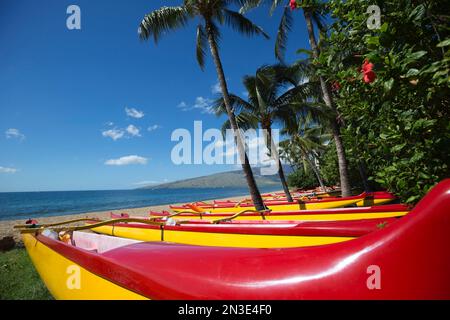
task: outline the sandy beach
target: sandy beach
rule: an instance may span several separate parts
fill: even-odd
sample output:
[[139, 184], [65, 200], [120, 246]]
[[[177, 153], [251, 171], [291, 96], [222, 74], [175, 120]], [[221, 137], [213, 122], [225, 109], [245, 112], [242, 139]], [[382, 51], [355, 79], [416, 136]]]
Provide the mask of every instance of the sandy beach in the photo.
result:
[[[88, 218], [110, 219], [110, 213], [120, 214], [121, 213], [127, 213], [134, 216], [147, 216], [150, 211], [158, 211], [169, 210], [169, 204], [159, 205], [135, 208], [113, 210], [105, 211], [89, 212], [78, 214], [34, 218], [40, 223], [55, 223], [69, 220], [90, 217]], [[17, 244], [21, 243], [20, 233], [13, 229], [13, 226], [19, 224], [23, 224], [25, 220], [6, 220], [4, 221], [0, 221], [0, 239], [7, 237], [13, 237]], [[221, 199], [215, 199], [218, 200], [223, 200], [227, 199], [234, 200], [241, 200], [249, 197], [250, 196], [243, 196], [229, 197]], [[206, 202], [211, 202], [214, 200], [206, 200]], [[171, 204], [173, 205], [182, 204], [182, 203]], [[274, 192], [280, 192], [279, 190]]]

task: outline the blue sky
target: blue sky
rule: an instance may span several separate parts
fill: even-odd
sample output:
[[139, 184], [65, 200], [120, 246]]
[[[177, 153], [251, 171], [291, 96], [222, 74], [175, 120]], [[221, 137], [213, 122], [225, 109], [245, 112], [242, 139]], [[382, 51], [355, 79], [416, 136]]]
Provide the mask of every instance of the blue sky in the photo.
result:
[[[231, 165], [173, 165], [169, 154], [176, 143], [170, 140], [172, 131], [177, 128], [193, 129], [194, 120], [202, 120], [204, 128], [220, 128], [224, 119], [207, 113], [201, 107], [204, 102], [215, 97], [216, 72], [209, 54], [205, 70], [201, 71], [195, 60], [195, 24], [168, 34], [156, 45], [152, 42], [142, 42], [138, 39], [137, 28], [144, 14], [165, 5], [177, 5], [182, 1], [100, 0], [1, 0], [0, 5], [0, 163], [0, 191], [86, 190], [135, 188], [143, 181], [163, 182], [198, 176], [233, 169]], [[269, 41], [261, 37], [247, 38], [226, 28], [222, 29], [221, 55], [230, 91], [241, 95], [243, 88], [240, 81], [244, 75], [253, 73], [261, 65], [274, 63], [274, 41], [281, 11], [270, 17], [267, 8], [261, 8], [247, 15], [272, 37]], [[288, 62], [298, 58], [294, 53], [299, 48], [308, 48], [306, 32], [300, 12], [296, 12], [294, 31], [290, 35], [287, 57]], [[66, 26], [67, 6], [75, 4], [81, 8], [81, 30], [68, 30]], [[135, 162], [129, 165], [109, 165], [128, 162]]]

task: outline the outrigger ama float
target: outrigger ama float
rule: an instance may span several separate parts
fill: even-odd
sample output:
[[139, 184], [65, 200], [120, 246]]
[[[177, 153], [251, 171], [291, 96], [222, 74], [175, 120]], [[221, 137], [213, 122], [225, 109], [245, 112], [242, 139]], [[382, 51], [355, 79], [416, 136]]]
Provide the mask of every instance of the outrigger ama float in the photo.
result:
[[[432, 189], [409, 214], [386, 227], [355, 239], [333, 244], [300, 248], [267, 249], [212, 247], [174, 244], [161, 242], [145, 242], [74, 231], [67, 244], [66, 233], [60, 241], [54, 229], [35, 226], [21, 229], [27, 250], [40, 275], [52, 294], [59, 299], [243, 299], [450, 299], [450, 252], [447, 247], [450, 242], [450, 180], [445, 180]], [[373, 287], [370, 282], [372, 269], [378, 272], [379, 285]]]

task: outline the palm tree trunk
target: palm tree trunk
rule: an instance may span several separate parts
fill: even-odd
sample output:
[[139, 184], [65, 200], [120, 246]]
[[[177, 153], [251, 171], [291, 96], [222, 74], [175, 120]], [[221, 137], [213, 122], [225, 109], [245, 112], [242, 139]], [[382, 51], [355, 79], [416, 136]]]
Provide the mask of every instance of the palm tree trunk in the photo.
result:
[[372, 191], [370, 185], [369, 185], [366, 171], [366, 167], [364, 163], [361, 161], [359, 161], [358, 164], [358, 169], [361, 177], [365, 192], [369, 192], [368, 193]]
[[294, 201], [290, 193], [290, 191], [287, 183], [281, 161], [282, 160], [278, 159], [278, 173], [283, 189], [287, 199], [287, 201], [292, 202]]
[[[290, 193], [289, 189], [285, 176], [280, 157], [278, 155], [275, 157], [278, 161], [278, 174], [285, 194], [288, 202], [293, 202], [293, 199]], [[268, 134], [268, 138], [266, 141], [266, 146], [269, 151], [269, 153], [272, 157], [272, 152], [277, 152], [276, 150], [272, 150], [273, 141], [272, 140], [272, 133], [271, 126], [263, 126], [263, 130], [264, 128], [267, 132]]]
[[256, 210], [265, 210], [265, 206], [255, 180], [241, 137], [234, 114], [232, 110], [229, 95], [222, 64], [220, 58], [218, 48], [209, 24], [206, 20], [206, 31], [211, 52], [215, 65], [224, 101], [230, 123], [233, 130], [237, 138], [237, 145], [239, 154], [241, 158], [242, 166], [245, 177], [246, 178], [252, 200]]
[[325, 184], [324, 184], [321, 176], [320, 175], [319, 169], [317, 169], [317, 167], [315, 163], [310, 159], [308, 153], [304, 148], [300, 147], [300, 149], [302, 152], [304, 157], [308, 163], [317, 179], [317, 180], [319, 183], [320, 187], [324, 193], [326, 191]]
[[309, 157], [307, 153], [305, 153], [305, 157], [310, 165], [319, 183], [320, 187], [324, 193], [326, 190], [326, 189], [322, 179], [319, 171], [317, 168], [317, 167]]
[[[332, 135], [335, 141], [336, 148], [338, 160], [338, 164], [340, 177], [340, 185], [342, 192], [342, 196], [348, 196], [351, 194], [349, 178], [348, 172], [347, 161], [345, 154], [345, 149], [340, 133], [339, 125], [337, 119], [331, 122]], [[314, 34], [314, 30], [312, 22], [311, 12], [306, 9], [303, 10], [308, 32], [310, 45], [312, 50], [313, 56], [316, 60], [319, 56], [319, 51]], [[322, 76], [319, 76], [320, 82], [323, 95], [323, 99], [326, 105], [336, 111], [337, 111], [333, 104], [331, 96], [330, 91], [325, 81]]]

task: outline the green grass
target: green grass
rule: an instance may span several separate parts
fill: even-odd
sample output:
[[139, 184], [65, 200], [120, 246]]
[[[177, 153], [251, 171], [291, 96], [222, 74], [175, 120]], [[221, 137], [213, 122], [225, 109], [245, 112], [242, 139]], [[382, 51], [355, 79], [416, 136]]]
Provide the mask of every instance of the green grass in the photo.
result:
[[46, 300], [53, 299], [44, 284], [41, 280], [28, 255], [25, 249], [18, 248], [7, 252], [0, 252], [0, 300]]

